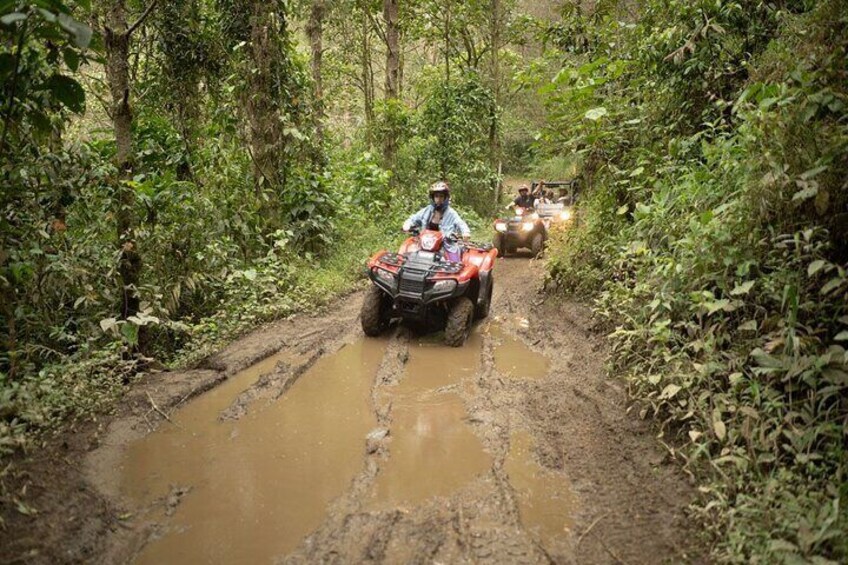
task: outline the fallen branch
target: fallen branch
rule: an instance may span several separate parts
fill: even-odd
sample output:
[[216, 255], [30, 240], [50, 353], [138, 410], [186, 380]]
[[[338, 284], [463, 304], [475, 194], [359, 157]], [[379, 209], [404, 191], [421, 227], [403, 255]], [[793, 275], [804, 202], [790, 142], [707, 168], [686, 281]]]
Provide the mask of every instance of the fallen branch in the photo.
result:
[[173, 424], [174, 423], [171, 419], [169, 415], [160, 409], [151, 396], [149, 392], [145, 392], [150, 403], [152, 408], [169, 422]]
[[576, 544], [575, 549], [579, 546], [582, 540], [594, 527], [598, 523], [609, 514], [608, 513], [600, 516], [592, 522], [592, 523], [579, 537]]

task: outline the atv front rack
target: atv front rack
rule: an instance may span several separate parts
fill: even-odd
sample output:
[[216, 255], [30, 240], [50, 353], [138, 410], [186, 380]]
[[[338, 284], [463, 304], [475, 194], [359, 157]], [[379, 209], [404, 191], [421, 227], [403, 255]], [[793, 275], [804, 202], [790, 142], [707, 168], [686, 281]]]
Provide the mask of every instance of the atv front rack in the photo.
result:
[[406, 267], [410, 269], [425, 272], [429, 272], [430, 275], [438, 273], [451, 274], [459, 273], [464, 268], [464, 264], [460, 262], [442, 261], [433, 263], [429, 262], [420, 262], [408, 257], [404, 254], [386, 252], [378, 258], [379, 262], [398, 268]]
[[469, 242], [465, 244], [467, 248], [472, 248], [483, 252], [487, 252], [492, 249], [493, 249], [493, 245], [491, 243], [475, 242]]

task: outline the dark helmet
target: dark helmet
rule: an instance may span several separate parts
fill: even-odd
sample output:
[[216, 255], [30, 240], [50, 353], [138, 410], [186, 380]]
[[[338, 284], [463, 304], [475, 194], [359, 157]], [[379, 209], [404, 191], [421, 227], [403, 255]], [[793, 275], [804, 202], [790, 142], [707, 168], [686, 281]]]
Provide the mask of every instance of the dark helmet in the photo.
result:
[[[431, 202], [437, 210], [442, 210], [448, 205], [450, 198], [450, 188], [447, 182], [443, 181], [439, 181], [432, 184], [429, 188], [429, 197]], [[443, 202], [437, 205], [434, 200], [435, 194], [443, 194], [445, 198]]]

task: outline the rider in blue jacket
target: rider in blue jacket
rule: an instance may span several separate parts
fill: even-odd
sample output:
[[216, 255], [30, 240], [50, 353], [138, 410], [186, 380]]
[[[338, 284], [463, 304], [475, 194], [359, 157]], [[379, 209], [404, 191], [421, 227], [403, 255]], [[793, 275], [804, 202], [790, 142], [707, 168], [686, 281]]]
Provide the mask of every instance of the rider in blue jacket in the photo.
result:
[[[414, 225], [424, 229], [439, 230], [446, 236], [454, 234], [460, 235], [464, 240], [468, 240], [470, 236], [470, 229], [466, 223], [450, 205], [450, 189], [448, 184], [442, 180], [433, 184], [429, 189], [430, 204], [409, 217], [403, 225], [404, 231], [409, 231]], [[461, 247], [454, 242], [450, 242], [445, 239], [443, 243], [448, 261], [459, 261], [461, 257]]]

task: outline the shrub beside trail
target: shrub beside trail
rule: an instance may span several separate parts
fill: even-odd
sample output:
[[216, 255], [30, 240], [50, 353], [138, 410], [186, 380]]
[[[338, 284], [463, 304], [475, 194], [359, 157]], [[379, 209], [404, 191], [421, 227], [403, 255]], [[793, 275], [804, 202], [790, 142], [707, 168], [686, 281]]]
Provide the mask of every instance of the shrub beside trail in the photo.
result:
[[[759, 5], [746, 11], [726, 5], [651, 3], [646, 19], [620, 28], [612, 19], [584, 19], [585, 29], [601, 41], [617, 31], [619, 44], [577, 54], [597, 89], [584, 103], [585, 119], [552, 122], [550, 135], [563, 136], [583, 156], [584, 174], [591, 182], [581, 206], [581, 223], [552, 242], [547, 265], [553, 291], [589, 295], [612, 345], [610, 375], [625, 378], [642, 417], [652, 418], [668, 451], [697, 481], [703, 496], [692, 514], [708, 528], [717, 560], [748, 562], [844, 562], [848, 557], [846, 422], [848, 418], [848, 189], [848, 91], [847, 85], [848, 5], [834, 0], [786, 10]], [[585, 94], [575, 78], [549, 102]], [[603, 112], [588, 113], [605, 93]], [[653, 24], [661, 17], [666, 26], [661, 34]]]

